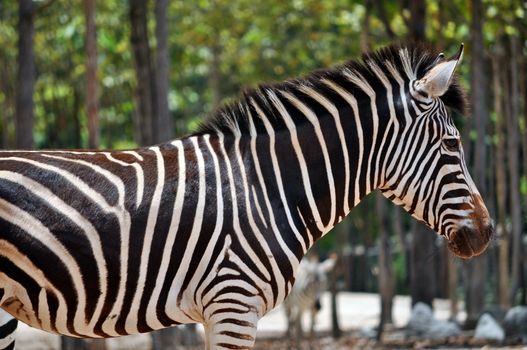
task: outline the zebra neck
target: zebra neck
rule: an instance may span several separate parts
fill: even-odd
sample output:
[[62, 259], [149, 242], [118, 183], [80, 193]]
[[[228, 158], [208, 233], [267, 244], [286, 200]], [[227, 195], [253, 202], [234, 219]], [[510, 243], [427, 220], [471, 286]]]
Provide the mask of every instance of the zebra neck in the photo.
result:
[[[280, 230], [286, 239], [302, 240], [301, 251], [296, 252], [301, 256], [313, 245], [316, 240], [329, 231], [347, 215], [356, 204], [381, 183], [380, 177], [385, 173], [378, 168], [384, 163], [379, 148], [374, 144], [380, 144], [378, 134], [387, 127], [387, 120], [380, 121], [377, 112], [372, 110], [370, 104], [359, 100], [353, 108], [341, 101], [333, 102], [325, 109], [314, 106], [306, 106], [303, 111], [306, 121], [302, 123], [292, 123], [286, 128], [273, 127], [256, 103], [253, 110], [264, 124], [266, 132], [256, 132], [252, 118], [249, 119], [250, 133], [220, 134], [226, 148], [234, 159], [243, 159], [243, 169], [247, 176], [248, 186], [258, 210], [263, 212], [263, 217], [274, 217], [275, 222], [288, 223]], [[284, 109], [281, 117], [286, 118], [288, 112]]]

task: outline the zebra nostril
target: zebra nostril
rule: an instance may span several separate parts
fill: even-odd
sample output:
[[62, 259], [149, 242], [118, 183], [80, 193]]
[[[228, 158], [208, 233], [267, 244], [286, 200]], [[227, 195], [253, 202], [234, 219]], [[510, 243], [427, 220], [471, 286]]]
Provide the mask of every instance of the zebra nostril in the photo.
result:
[[487, 239], [490, 240], [494, 239], [495, 235], [495, 228], [493, 220], [485, 229], [485, 234]]
[[449, 249], [456, 255], [462, 258], [467, 259], [482, 254], [488, 246], [490, 239], [490, 237], [493, 233], [493, 229], [492, 225], [489, 225], [481, 229], [475, 229], [471, 227], [465, 226], [460, 227], [457, 231], [454, 231], [448, 244]]

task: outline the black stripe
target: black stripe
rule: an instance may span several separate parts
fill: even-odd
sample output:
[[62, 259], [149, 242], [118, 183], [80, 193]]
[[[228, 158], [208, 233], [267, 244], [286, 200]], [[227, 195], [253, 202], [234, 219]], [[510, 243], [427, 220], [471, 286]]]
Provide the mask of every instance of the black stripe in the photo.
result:
[[0, 327], [0, 339], [6, 338], [8, 336], [14, 333], [16, 330], [18, 322], [17, 320], [13, 318], [6, 323], [1, 326]]

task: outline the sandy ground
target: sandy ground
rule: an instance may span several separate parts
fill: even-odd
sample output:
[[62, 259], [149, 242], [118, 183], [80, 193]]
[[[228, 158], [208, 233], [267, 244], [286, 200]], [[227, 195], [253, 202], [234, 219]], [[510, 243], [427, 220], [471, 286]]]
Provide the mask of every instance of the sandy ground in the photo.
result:
[[[344, 292], [339, 294], [337, 301], [338, 305], [340, 326], [343, 331], [372, 328], [376, 326], [380, 312], [380, 300], [377, 294], [354, 293]], [[41, 331], [19, 323], [17, 334], [17, 350], [31, 350], [60, 349], [60, 340], [58, 336]], [[284, 334], [287, 326], [283, 310], [279, 306], [259, 321], [257, 339], [274, 338]], [[148, 334], [116, 338], [107, 340], [107, 350], [136, 349], [150, 349], [150, 338]], [[393, 315], [395, 327], [404, 327], [408, 321], [410, 314], [410, 305], [411, 301], [409, 296], [396, 296], [394, 303]], [[324, 333], [331, 329], [330, 304], [330, 294], [325, 293], [322, 300], [322, 308], [316, 319], [316, 331]], [[448, 300], [436, 300], [434, 304], [435, 317], [439, 319], [446, 319], [450, 317]], [[307, 314], [303, 321], [306, 330], [309, 324], [309, 318]], [[464, 317], [462, 312], [460, 318]]]
[[[344, 331], [353, 329], [370, 328], [377, 326], [380, 313], [380, 299], [378, 294], [357, 293], [341, 292], [337, 298], [337, 303], [340, 328]], [[258, 335], [264, 337], [269, 336], [273, 336], [286, 330], [286, 321], [284, 313], [280, 306], [261, 319], [258, 325]], [[394, 302], [393, 315], [394, 327], [404, 327], [407, 323], [409, 319], [411, 311], [411, 300], [409, 296], [396, 296]], [[330, 293], [325, 293], [322, 299], [322, 308], [317, 316], [315, 330], [319, 332], [331, 331], [330, 297]], [[435, 299], [434, 306], [435, 318], [445, 320], [450, 317], [449, 304], [448, 300]], [[305, 315], [303, 320], [305, 329], [308, 329], [309, 323], [309, 315]], [[464, 319], [465, 313], [461, 313], [457, 316], [460, 321]]]

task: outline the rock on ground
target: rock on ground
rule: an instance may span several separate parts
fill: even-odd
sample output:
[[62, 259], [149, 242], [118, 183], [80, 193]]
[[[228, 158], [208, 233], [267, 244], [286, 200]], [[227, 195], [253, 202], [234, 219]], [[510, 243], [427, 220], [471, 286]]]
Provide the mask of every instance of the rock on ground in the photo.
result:
[[423, 336], [427, 332], [431, 325], [433, 321], [433, 312], [430, 306], [423, 303], [419, 302], [414, 305], [411, 313], [409, 321], [406, 327], [407, 335], [412, 336]]
[[461, 330], [459, 326], [455, 323], [450, 321], [441, 320], [437, 320], [433, 319], [431, 325], [425, 333], [423, 337], [431, 339], [440, 339], [458, 336], [461, 334]]
[[504, 320], [503, 324], [507, 337], [515, 340], [520, 339], [523, 343], [527, 343], [527, 306], [517, 306], [510, 309], [507, 313]]
[[434, 318], [432, 308], [428, 305], [420, 302], [415, 304], [412, 310], [409, 322], [406, 327], [406, 332], [408, 336], [414, 336], [426, 338], [437, 339], [452, 337], [457, 336], [462, 332], [456, 323], [444, 320], [438, 320]]
[[54, 334], [48, 333], [31, 327], [21, 322], [18, 322], [15, 345], [16, 349], [31, 350], [51, 350], [60, 349], [61, 346], [60, 337]]
[[152, 337], [148, 334], [139, 334], [135, 335], [130, 335], [122, 337], [112, 338], [106, 339], [106, 350], [120, 350], [124, 349], [131, 350], [147, 350], [152, 349]]
[[489, 314], [485, 312], [478, 321], [474, 335], [474, 338], [479, 339], [483, 339], [494, 340], [499, 342], [503, 342], [505, 338], [505, 332], [495, 319]]

